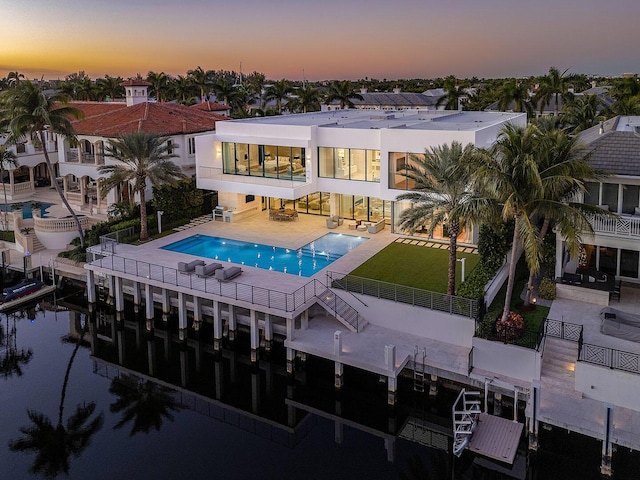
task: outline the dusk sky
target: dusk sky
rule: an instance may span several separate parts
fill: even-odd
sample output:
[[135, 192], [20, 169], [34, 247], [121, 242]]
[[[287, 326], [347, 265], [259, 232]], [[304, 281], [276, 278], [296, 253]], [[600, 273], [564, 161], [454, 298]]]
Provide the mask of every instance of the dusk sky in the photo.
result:
[[0, 77], [15, 69], [30, 78], [60, 78], [83, 69], [93, 79], [108, 75], [127, 77], [152, 70], [177, 75], [194, 68], [238, 70], [242, 61], [242, 72], [261, 71], [270, 79], [303, 79], [309, 80], [379, 78], [428, 78], [452, 74], [461, 77], [501, 77], [541, 75], [553, 66], [576, 73], [618, 76], [626, 72], [640, 72], [640, 0], [343, 0], [273, 0], [269, 1], [153, 0], [0, 0]]

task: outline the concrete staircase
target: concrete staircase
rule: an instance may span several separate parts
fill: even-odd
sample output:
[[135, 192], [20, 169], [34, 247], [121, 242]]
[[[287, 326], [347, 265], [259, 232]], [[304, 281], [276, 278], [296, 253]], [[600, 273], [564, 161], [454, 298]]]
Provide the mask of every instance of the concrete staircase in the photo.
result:
[[351, 331], [356, 333], [361, 331], [367, 324], [358, 313], [359, 312], [333, 291], [327, 288], [320, 294], [316, 296], [316, 303], [321, 306], [328, 312], [333, 315], [336, 319], [347, 327]]
[[541, 384], [543, 389], [557, 393], [567, 397], [579, 399], [582, 398], [582, 393], [575, 390], [575, 366], [578, 354], [578, 343], [547, 336], [545, 340], [541, 370]]

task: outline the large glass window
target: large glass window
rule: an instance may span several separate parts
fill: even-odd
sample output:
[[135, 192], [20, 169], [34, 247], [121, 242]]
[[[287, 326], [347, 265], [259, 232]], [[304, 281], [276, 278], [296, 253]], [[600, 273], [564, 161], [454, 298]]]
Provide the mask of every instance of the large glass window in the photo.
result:
[[603, 183], [602, 188], [602, 200], [601, 204], [608, 206], [610, 211], [614, 212], [618, 212], [618, 184]]
[[623, 192], [622, 213], [629, 214], [634, 214], [636, 209], [640, 204], [639, 202], [640, 198], [640, 186], [636, 185], [624, 185], [623, 188]]
[[411, 163], [412, 159], [416, 154], [401, 152], [391, 152], [389, 155], [389, 168], [390, 186], [393, 188], [403, 190], [413, 190], [415, 187], [415, 181], [406, 177], [406, 167], [407, 163]]
[[636, 251], [622, 249], [620, 252], [620, 275], [625, 277], [634, 278], [638, 278], [640, 256], [640, 252]]
[[227, 174], [246, 175], [300, 181], [306, 181], [305, 149], [299, 147], [232, 143], [224, 142], [223, 147], [223, 171]]
[[599, 199], [600, 183], [590, 182], [585, 183], [586, 190], [584, 196], [584, 203], [590, 205], [600, 205]]
[[617, 271], [617, 255], [618, 249], [614, 248], [606, 247], [599, 247], [599, 270], [611, 275], [616, 275]]
[[[343, 148], [319, 147], [318, 151], [319, 167], [319, 177], [342, 179], [359, 180], [374, 182], [379, 182], [379, 164], [380, 152], [376, 150], [353, 149]], [[376, 169], [374, 166], [374, 159], [378, 158], [378, 165]]]

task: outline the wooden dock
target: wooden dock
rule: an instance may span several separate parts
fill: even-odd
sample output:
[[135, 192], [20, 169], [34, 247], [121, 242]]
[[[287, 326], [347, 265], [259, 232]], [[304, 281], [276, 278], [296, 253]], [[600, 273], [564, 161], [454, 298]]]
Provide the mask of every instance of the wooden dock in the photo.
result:
[[512, 465], [514, 461], [523, 429], [523, 424], [485, 413], [480, 414], [476, 428], [467, 447], [467, 449], [480, 455]]

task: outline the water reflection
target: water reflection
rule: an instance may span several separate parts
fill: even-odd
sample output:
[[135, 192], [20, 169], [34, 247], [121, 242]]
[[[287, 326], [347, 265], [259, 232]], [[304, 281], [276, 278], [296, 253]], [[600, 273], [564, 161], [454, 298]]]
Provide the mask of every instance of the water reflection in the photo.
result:
[[[85, 321], [85, 326], [76, 338], [74, 349], [68, 362], [63, 381], [58, 412], [57, 425], [45, 415], [29, 408], [27, 414], [31, 424], [20, 428], [23, 436], [15, 440], [9, 442], [10, 451], [28, 453], [35, 453], [36, 456], [30, 468], [31, 473], [41, 473], [48, 477], [54, 477], [62, 473], [69, 474], [71, 456], [79, 457], [89, 445], [94, 434], [103, 427], [103, 413], [93, 416], [96, 408], [96, 402], [90, 402], [77, 405], [70, 417], [64, 422], [64, 412], [66, 392], [72, 367], [88, 325]], [[66, 341], [75, 337], [69, 336]]]
[[18, 349], [17, 342], [17, 335], [16, 320], [27, 316], [25, 311], [22, 311], [5, 315], [6, 321], [4, 328], [0, 323], [0, 347], [3, 351], [0, 354], [0, 372], [5, 379], [14, 376], [23, 376], [23, 366], [27, 365], [32, 359], [33, 353], [31, 348], [26, 349], [24, 348]]
[[109, 392], [117, 396], [117, 400], [110, 405], [110, 412], [115, 413], [121, 413], [121, 419], [113, 428], [119, 429], [131, 422], [133, 423], [131, 427], [130, 436], [140, 432], [148, 433], [153, 429], [159, 431], [163, 424], [164, 419], [174, 421], [173, 412], [179, 412], [184, 406], [175, 399], [171, 389], [148, 380], [141, 379], [131, 374], [123, 374], [112, 380]]

